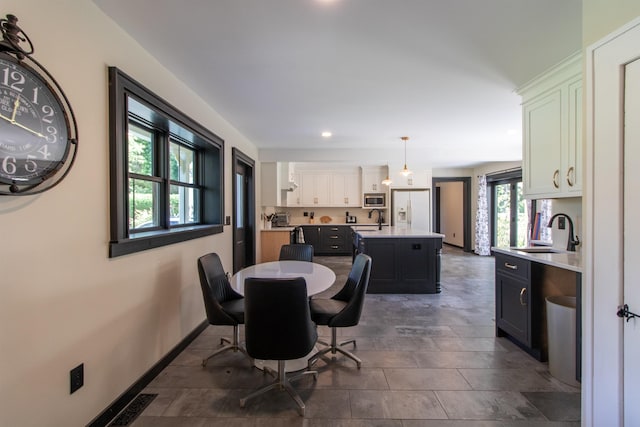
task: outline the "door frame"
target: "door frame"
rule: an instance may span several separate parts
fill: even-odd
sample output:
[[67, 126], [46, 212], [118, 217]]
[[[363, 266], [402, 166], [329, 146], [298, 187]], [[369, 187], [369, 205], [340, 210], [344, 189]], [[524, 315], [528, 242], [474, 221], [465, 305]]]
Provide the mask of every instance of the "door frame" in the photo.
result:
[[[432, 177], [432, 188], [436, 189], [436, 184], [442, 182], [463, 182], [463, 235], [463, 250], [466, 252], [472, 252], [471, 237], [471, 177]], [[436, 217], [436, 210], [440, 210], [440, 199], [436, 197], [436, 191], [432, 191], [432, 230], [436, 230], [434, 222]]]
[[624, 287], [623, 274], [623, 234], [624, 182], [620, 172], [624, 153], [624, 66], [640, 57], [640, 19], [637, 18], [587, 48], [585, 52], [586, 68], [585, 88], [586, 92], [585, 105], [585, 185], [583, 195], [583, 209], [585, 224], [583, 255], [583, 316], [582, 421], [585, 426], [611, 425], [620, 426], [624, 425], [623, 412], [623, 320], [616, 316], [617, 306], [622, 304]]
[[248, 216], [245, 222], [245, 257], [248, 265], [253, 265], [256, 261], [256, 231], [255, 172], [255, 161], [250, 157], [235, 147], [232, 147], [232, 201], [233, 211], [232, 216], [233, 220], [232, 227], [233, 269], [235, 274], [236, 261], [239, 255], [237, 252], [235, 231], [238, 220], [236, 210], [236, 200], [238, 196], [238, 191], [235, 176], [238, 170], [238, 164], [242, 164], [246, 172], [245, 175], [250, 179], [247, 186], [248, 190], [245, 194], [247, 198], [246, 202], [247, 206]]

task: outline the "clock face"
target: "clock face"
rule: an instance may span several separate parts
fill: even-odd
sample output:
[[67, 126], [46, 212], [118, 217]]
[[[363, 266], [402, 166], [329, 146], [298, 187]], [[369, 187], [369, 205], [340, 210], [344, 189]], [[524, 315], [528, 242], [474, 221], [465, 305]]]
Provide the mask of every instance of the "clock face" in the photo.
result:
[[13, 183], [22, 185], [37, 184], [50, 177], [62, 166], [68, 155], [70, 142], [65, 111], [57, 95], [50, 89], [45, 80], [30, 68], [3, 54], [0, 58], [0, 182], [7, 184]]

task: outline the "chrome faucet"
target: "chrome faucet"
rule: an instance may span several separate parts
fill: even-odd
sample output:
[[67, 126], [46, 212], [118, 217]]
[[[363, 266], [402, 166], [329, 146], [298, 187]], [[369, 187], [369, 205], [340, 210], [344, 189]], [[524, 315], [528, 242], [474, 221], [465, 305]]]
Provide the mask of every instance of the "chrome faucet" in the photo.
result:
[[571, 251], [576, 252], [576, 245], [579, 245], [581, 243], [577, 235], [574, 238], [574, 228], [573, 223], [571, 219], [567, 214], [561, 213], [557, 213], [551, 217], [547, 226], [552, 227], [555, 218], [561, 216], [566, 218], [569, 224], [569, 230], [567, 246], [567, 251]]
[[368, 217], [371, 218], [373, 213], [373, 212], [377, 212], [378, 216], [377, 218], [378, 230], [382, 230], [383, 216], [382, 211], [379, 209], [373, 209], [369, 211]]

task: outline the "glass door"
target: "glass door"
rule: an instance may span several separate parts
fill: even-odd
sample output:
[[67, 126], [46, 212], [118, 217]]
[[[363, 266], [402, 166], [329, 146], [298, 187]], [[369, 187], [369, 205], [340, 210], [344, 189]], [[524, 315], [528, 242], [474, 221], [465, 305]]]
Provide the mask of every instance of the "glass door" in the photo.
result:
[[529, 211], [527, 207], [527, 202], [523, 195], [523, 186], [521, 178], [515, 178], [502, 181], [497, 181], [492, 183], [492, 244], [495, 246], [527, 246], [527, 241], [529, 218]]

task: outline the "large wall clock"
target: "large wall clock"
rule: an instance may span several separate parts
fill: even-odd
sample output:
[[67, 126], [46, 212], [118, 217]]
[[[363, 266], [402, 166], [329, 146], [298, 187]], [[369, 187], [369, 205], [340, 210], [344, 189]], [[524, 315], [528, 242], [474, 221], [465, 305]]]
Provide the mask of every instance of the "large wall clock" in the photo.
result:
[[51, 188], [60, 182], [68, 173], [77, 153], [77, 127], [71, 107], [63, 91], [49, 72], [32, 57], [34, 49], [30, 39], [17, 24], [18, 19], [13, 15], [7, 15], [6, 19], [0, 19], [0, 28], [3, 38], [0, 42], [0, 195], [26, 195], [39, 193]]

